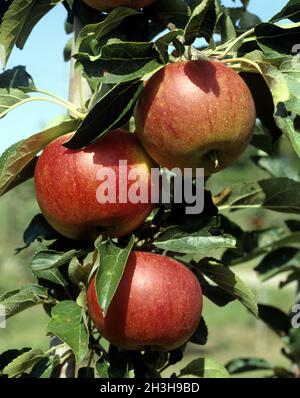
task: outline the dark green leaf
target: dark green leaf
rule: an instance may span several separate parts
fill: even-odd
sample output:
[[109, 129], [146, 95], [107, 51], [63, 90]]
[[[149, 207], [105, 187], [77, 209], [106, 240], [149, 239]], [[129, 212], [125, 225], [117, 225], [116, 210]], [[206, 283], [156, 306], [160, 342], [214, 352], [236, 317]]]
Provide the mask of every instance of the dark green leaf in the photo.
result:
[[82, 262], [79, 261], [77, 257], [74, 257], [71, 261], [68, 268], [68, 275], [71, 281], [78, 286], [82, 283], [86, 284], [91, 270], [96, 261], [96, 254], [95, 252], [91, 252], [84, 258]]
[[13, 68], [8, 70], [7, 70], [0, 75], [0, 88], [6, 88], [10, 89], [15, 88], [20, 88], [24, 87], [31, 88], [35, 88], [35, 86], [32, 78], [26, 70], [26, 66], [17, 66]]
[[81, 367], [78, 371], [78, 378], [94, 378], [94, 369], [90, 367]]
[[18, 177], [25, 167], [29, 165], [35, 157], [38, 152], [54, 139], [77, 128], [79, 122], [74, 119], [68, 119], [58, 124], [17, 143], [8, 148], [0, 157], [0, 195], [2, 195], [9, 190], [11, 186]]
[[289, 158], [285, 156], [273, 158], [265, 155], [254, 157], [253, 159], [256, 164], [264, 170], [268, 172], [272, 177], [277, 178], [284, 177], [292, 179], [296, 181], [300, 182], [300, 171], [298, 165], [299, 158], [295, 159], [291, 154]]
[[116, 41], [118, 42], [108, 42], [108, 43], [102, 47], [99, 57], [96, 57], [97, 65], [106, 71], [115, 75], [127, 75], [135, 72], [145, 66], [149, 62], [153, 60], [160, 61], [160, 55], [155, 48], [154, 43], [139, 43]]
[[291, 351], [297, 362], [300, 360], [300, 330], [299, 326], [296, 328], [291, 328], [289, 334], [289, 347]]
[[84, 314], [83, 310], [76, 302], [68, 300], [69, 301], [63, 301], [57, 304], [52, 310], [52, 317], [48, 324], [47, 331], [53, 334], [66, 343], [72, 350], [74, 352], [77, 364], [83, 360], [87, 354], [88, 350], [88, 331], [84, 319]]
[[210, 42], [211, 37], [214, 30], [217, 19], [215, 5], [214, 0], [202, 0], [194, 9], [186, 26], [184, 32], [185, 44], [189, 45], [193, 43], [196, 38], [203, 37], [205, 38], [207, 42]]
[[245, 10], [244, 7], [235, 7], [233, 8], [227, 8], [227, 9], [232, 20], [238, 31], [243, 32], [254, 27], [256, 25], [261, 22], [260, 18], [256, 15]]
[[275, 178], [273, 179], [267, 179], [252, 183], [247, 182], [234, 184], [231, 188], [231, 193], [225, 197], [223, 203], [220, 203], [219, 210], [232, 209], [242, 209], [251, 208], [255, 209], [260, 208], [264, 208], [278, 212], [291, 213], [300, 213], [300, 183], [287, 178]]
[[30, 373], [30, 377], [39, 378], [51, 378], [51, 376], [55, 367], [59, 365], [60, 361], [58, 355], [53, 355], [55, 356], [41, 358], [33, 367]]
[[239, 300], [254, 316], [258, 317], [258, 310], [256, 300], [252, 290], [246, 286], [242, 280], [227, 267], [224, 266], [217, 260], [207, 258], [203, 258], [197, 265], [197, 269], [204, 274], [215, 283], [223, 289], [228, 293]]
[[117, 84], [105, 95], [98, 101], [86, 117], [73, 137], [64, 145], [70, 149], [79, 149], [88, 145], [105, 134], [110, 130], [120, 127], [126, 123], [130, 117], [138, 97], [143, 87], [140, 80], [133, 80], [133, 81]]
[[228, 378], [229, 374], [225, 367], [213, 359], [209, 358], [200, 358], [194, 360], [188, 364], [185, 368], [180, 371], [180, 376], [186, 376], [190, 375], [197, 376], [203, 378]]
[[125, 248], [120, 248], [109, 240], [102, 242], [96, 247], [100, 256], [100, 265], [97, 271], [95, 282], [97, 295], [99, 303], [104, 315], [105, 316], [121, 279], [130, 253], [134, 244], [134, 235], [128, 244]]
[[295, 220], [291, 219], [292, 220], [286, 220], [285, 222], [291, 232], [295, 232], [299, 231], [300, 233], [300, 222], [299, 220]]
[[280, 273], [293, 270], [300, 269], [300, 264], [299, 266], [300, 258], [300, 253], [298, 249], [290, 247], [283, 247], [269, 253], [263, 258], [255, 269], [259, 273], [262, 280], [265, 281]]
[[98, 360], [96, 364], [96, 369], [98, 374], [100, 378], [109, 378], [109, 365], [107, 361], [103, 358], [102, 358]]
[[5, 14], [0, 27], [0, 42], [2, 45], [2, 53], [0, 61], [5, 66], [15, 44], [21, 49], [23, 48], [26, 41], [33, 28], [41, 18], [57, 4], [63, 1], [61, 0], [14, 0]]
[[29, 266], [32, 271], [35, 272], [49, 270], [54, 268], [58, 268], [67, 263], [71, 261], [72, 257], [80, 256], [84, 253], [82, 251], [74, 250], [75, 249], [65, 252], [59, 252], [52, 250], [39, 250], [33, 257]]
[[29, 96], [22, 91], [23, 90], [13, 88], [11, 89], [4, 88], [0, 88], [0, 118], [4, 117], [5, 116], [12, 110], [17, 106], [18, 106], [27, 102], [29, 98]]
[[30, 350], [30, 348], [24, 348], [20, 350], [16, 349], [10, 349], [1, 353], [0, 356], [0, 374], [1, 374], [3, 369], [11, 362], [16, 358], [26, 352]]
[[281, 54], [291, 55], [291, 50], [295, 43], [297, 43], [297, 37], [299, 37], [300, 31], [300, 26], [287, 26], [289, 27], [280, 26], [270, 23], [261, 23], [255, 26], [255, 33], [257, 42], [261, 49], [266, 53], [270, 52], [275, 51]]
[[23, 235], [23, 239], [26, 246], [27, 247], [37, 239], [43, 238], [41, 239], [51, 240], [56, 238], [58, 234], [49, 224], [46, 220], [42, 214], [37, 214], [31, 221], [27, 228], [25, 230]]
[[205, 227], [196, 232], [187, 232], [175, 227], [171, 227], [163, 232], [155, 239], [154, 244], [157, 247], [161, 249], [181, 253], [201, 253], [220, 248], [234, 248], [236, 245], [236, 239], [229, 235], [223, 235], [217, 232], [216, 234], [209, 228]]
[[19, 289], [3, 294], [0, 298], [0, 302], [5, 308], [6, 313], [6, 317], [8, 318], [26, 309], [36, 305], [45, 303], [47, 301], [48, 297], [47, 289], [37, 285], [29, 284], [24, 286]]
[[191, 342], [195, 344], [201, 345], [205, 345], [207, 343], [208, 335], [208, 328], [202, 316], [199, 324], [196, 330], [189, 340]]
[[284, 19], [289, 19], [294, 22], [299, 22], [300, 20], [300, 5], [299, 0], [290, 0], [280, 12], [271, 18], [270, 22], [275, 22]]
[[[161, 56], [161, 59], [164, 60], [164, 63], [167, 64], [169, 60], [169, 55], [168, 51], [170, 43], [174, 43], [174, 46], [178, 45], [176, 44], [179, 40], [177, 39], [182, 39], [182, 37], [184, 33], [184, 31], [180, 29], [176, 29], [169, 32], [164, 35], [159, 37], [154, 43], [155, 47], [159, 52]], [[180, 42], [178, 43], [181, 43], [181, 47], [179, 49], [181, 54], [185, 53], [184, 52], [184, 48], [183, 44]]]
[[68, 282], [57, 268], [53, 268], [53, 269], [38, 271], [36, 270], [32, 271], [32, 272], [36, 278], [44, 280], [49, 281], [60, 286], [65, 287], [68, 285]]
[[45, 354], [41, 349], [32, 349], [20, 355], [7, 365], [3, 370], [3, 374], [7, 374], [9, 378], [10, 377], [15, 377], [21, 374], [32, 367], [34, 365], [42, 358], [46, 355]]
[[271, 370], [273, 367], [269, 362], [264, 359], [254, 358], [239, 358], [231, 361], [226, 364], [227, 371], [231, 374], [237, 374], [245, 372], [260, 370]]
[[215, 304], [220, 307], [226, 306], [229, 303], [235, 300], [235, 298], [231, 295], [226, 292], [221, 288], [218, 286], [213, 285], [209, 284], [207, 280], [200, 274], [198, 273], [197, 277], [201, 285], [202, 290], [203, 294], [204, 295], [211, 301]]
[[133, 15], [139, 13], [131, 8], [119, 7], [111, 11], [107, 16], [104, 21], [97, 23], [93, 24], [89, 24], [83, 27], [79, 34], [77, 38], [76, 43], [75, 53], [85, 52], [89, 53], [89, 48], [87, 49], [85, 45], [88, 38], [89, 42], [92, 37], [96, 43], [101, 41], [101, 39], [111, 32], [126, 18]]
[[236, 38], [236, 34], [235, 27], [232, 21], [227, 8], [221, 5], [221, 2], [218, 0], [215, 1], [216, 7], [217, 16], [216, 27], [216, 33], [220, 33], [221, 34], [222, 42], [224, 43], [228, 42], [228, 41]]
[[115, 84], [127, 82], [138, 79], [143, 80], [149, 78], [154, 73], [163, 67], [163, 64], [162, 64], [156, 60], [152, 60], [136, 71], [132, 73], [128, 74], [124, 74], [117, 75], [109, 73], [105, 73], [103, 77], [98, 79], [103, 83], [106, 84]]
[[286, 314], [280, 309], [273, 306], [260, 304], [258, 305], [259, 311], [259, 318], [265, 322], [273, 331], [281, 337], [288, 335], [289, 331], [291, 328], [291, 323], [290, 319], [287, 314]]
[[[109, 361], [109, 374], [110, 378], [128, 378], [129, 368], [130, 367], [129, 363], [130, 361], [128, 352], [119, 350], [117, 347], [110, 345], [109, 352], [108, 363]], [[105, 377], [105, 373], [104, 376], [102, 377]]]
[[244, 232], [239, 241], [238, 242], [238, 250], [229, 250], [224, 253], [222, 260], [226, 265], [234, 265], [251, 260], [272, 251], [286, 246], [293, 247], [298, 247], [298, 243], [300, 238], [300, 232], [295, 232], [288, 235], [282, 228], [271, 228], [271, 229], [249, 232]]
[[161, 21], [166, 26], [169, 22], [173, 24], [180, 29], [184, 29], [190, 17], [191, 11], [187, 4], [184, 0], [159, 0], [150, 5], [147, 10], [151, 17], [152, 15], [156, 16], [155, 21]]

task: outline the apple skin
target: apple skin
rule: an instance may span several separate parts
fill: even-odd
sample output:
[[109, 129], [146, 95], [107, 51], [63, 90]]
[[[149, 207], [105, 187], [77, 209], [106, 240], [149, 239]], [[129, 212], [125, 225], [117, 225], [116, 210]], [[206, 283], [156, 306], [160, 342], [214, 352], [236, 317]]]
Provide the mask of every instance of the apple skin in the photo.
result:
[[136, 129], [139, 139], [150, 156], [159, 164], [170, 169], [177, 167], [181, 169], [192, 168], [195, 176], [195, 168], [204, 168], [205, 175], [210, 175], [225, 168], [238, 158], [248, 145], [252, 137], [255, 125], [256, 118], [254, 102], [250, 91], [241, 77], [231, 69], [220, 62], [208, 60], [198, 60], [196, 61], [186, 61], [169, 64], [153, 75], [146, 83], [135, 110]]
[[[81, 150], [69, 150], [62, 145], [71, 138], [73, 133], [67, 134], [52, 141], [44, 150], [37, 163], [35, 171], [35, 188], [37, 200], [42, 212], [49, 223], [60, 233], [68, 238], [80, 240], [93, 240], [101, 233], [105, 236], [120, 237], [132, 232], [143, 223], [155, 206], [151, 203], [126, 203], [102, 203], [98, 203], [96, 195], [97, 190], [104, 180], [96, 180], [97, 172], [103, 167], [110, 167], [115, 171], [117, 184], [116, 197], [119, 198], [119, 160], [127, 160], [127, 172], [133, 169], [144, 174], [141, 184], [147, 191], [150, 199], [150, 190], [155, 188], [150, 173], [154, 164], [143, 149], [135, 135], [120, 129], [111, 132], [97, 142]], [[127, 189], [131, 187], [134, 182], [129, 181]]]
[[131, 8], [138, 9], [142, 8], [154, 2], [156, 0], [83, 0], [86, 4], [95, 9], [101, 11], [103, 11], [111, 9], [122, 6]]
[[175, 349], [181, 346], [191, 337], [198, 325], [201, 317], [202, 307], [202, 292], [200, 284], [194, 274], [185, 266], [171, 258], [152, 253], [133, 251], [129, 256], [122, 278], [109, 307], [105, 319], [98, 303], [95, 286], [95, 276], [91, 280], [87, 292], [87, 304], [90, 317], [102, 336], [119, 348], [131, 350], [143, 350], [146, 346], [156, 351], [167, 351]]

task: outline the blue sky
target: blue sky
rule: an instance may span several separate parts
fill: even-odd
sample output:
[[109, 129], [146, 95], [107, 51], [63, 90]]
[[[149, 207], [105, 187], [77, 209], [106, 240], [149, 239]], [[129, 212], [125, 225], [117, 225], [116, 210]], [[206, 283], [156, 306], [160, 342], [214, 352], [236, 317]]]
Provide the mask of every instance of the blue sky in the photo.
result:
[[[64, 22], [66, 15], [64, 7], [61, 4], [52, 10], [34, 29], [23, 50], [14, 49], [9, 61], [7, 69], [17, 65], [25, 65], [29, 73], [33, 76], [35, 83], [38, 88], [54, 92], [66, 98], [68, 97], [69, 64], [64, 63], [63, 58], [63, 48], [69, 37], [64, 33]], [[27, 104], [17, 109], [4, 118], [0, 120], [0, 154], [9, 146], [17, 141], [27, 137], [36, 132], [42, 130], [46, 122], [50, 119], [65, 112], [64, 109], [52, 104], [44, 102], [40, 103], [35, 102], [31, 104]], [[287, 0], [250, 0], [249, 11], [255, 13], [260, 16], [262, 20], [267, 20], [281, 9], [287, 2]], [[223, 0], [225, 6], [239, 5], [239, 1]]]

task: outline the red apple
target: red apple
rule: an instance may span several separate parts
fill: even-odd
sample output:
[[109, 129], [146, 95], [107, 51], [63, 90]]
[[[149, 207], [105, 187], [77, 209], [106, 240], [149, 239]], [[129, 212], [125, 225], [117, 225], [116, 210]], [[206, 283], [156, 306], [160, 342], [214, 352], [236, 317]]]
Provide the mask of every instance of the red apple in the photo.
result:
[[181, 62], [169, 64], [152, 76], [146, 84], [135, 111], [136, 127], [139, 139], [148, 153], [157, 163], [170, 169], [175, 167], [193, 169], [204, 168], [205, 174], [209, 175], [225, 168], [241, 155], [251, 140], [255, 125], [256, 118], [254, 101], [248, 87], [240, 76], [231, 69], [220, 62], [207, 60]]
[[156, 0], [83, 0], [86, 4], [95, 9], [98, 10], [102, 11], [111, 9], [122, 6], [125, 7], [131, 7], [129, 8], [139, 9], [144, 7], [154, 2]]
[[[49, 144], [43, 152], [38, 161], [35, 172], [35, 187], [37, 200], [44, 216], [56, 230], [67, 237], [75, 239], [94, 239], [102, 232], [104, 236], [119, 237], [132, 232], [141, 225], [152, 210], [154, 206], [151, 202], [150, 192], [154, 187], [151, 175], [151, 167], [155, 165], [142, 148], [135, 135], [123, 130], [119, 129], [111, 132], [98, 142], [80, 150], [69, 150], [62, 145], [71, 138], [72, 134], [68, 134], [58, 138]], [[115, 173], [115, 180], [103, 175], [98, 176], [108, 168]], [[139, 194], [142, 190], [148, 194], [145, 203], [138, 202]], [[128, 192], [135, 192], [135, 187], [137, 196], [136, 203], [128, 198]], [[127, 161], [127, 166], [119, 168], [119, 160]], [[116, 203], [112, 203], [114, 197], [109, 195], [115, 190]], [[134, 178], [130, 180], [130, 173], [134, 173]], [[99, 201], [99, 193], [105, 199]], [[127, 181], [124, 171], [128, 173]], [[106, 197], [108, 203], [104, 202]]]
[[132, 251], [129, 257], [121, 281], [109, 307], [105, 319], [97, 299], [95, 285], [95, 277], [92, 278], [87, 291], [87, 301], [89, 315], [102, 336], [114, 345], [124, 349], [133, 350], [142, 350], [147, 346], [160, 351], [172, 350], [181, 346], [189, 339], [197, 327], [201, 316], [202, 306], [202, 293], [200, 285], [197, 279], [189, 269], [180, 263], [168, 257], [151, 253]]

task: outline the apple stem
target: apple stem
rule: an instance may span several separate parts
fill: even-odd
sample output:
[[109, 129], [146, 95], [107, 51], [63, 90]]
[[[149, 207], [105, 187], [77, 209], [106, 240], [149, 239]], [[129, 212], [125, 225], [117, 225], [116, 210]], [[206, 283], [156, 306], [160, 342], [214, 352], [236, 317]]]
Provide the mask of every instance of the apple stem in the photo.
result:
[[258, 63], [255, 62], [245, 58], [230, 58], [232, 59], [228, 59], [220, 60], [220, 62], [224, 64], [231, 63], [238, 63], [236, 62], [242, 63], [246, 63], [253, 66], [256, 70], [257, 69], [260, 74], [263, 75], [263, 72], [258, 64]]
[[228, 45], [224, 52], [220, 55], [217, 57], [220, 59], [225, 58], [226, 55], [232, 50], [233, 50], [236, 45], [241, 42], [246, 38], [251, 35], [255, 33], [255, 29], [253, 28], [245, 32], [236, 38], [235, 40], [231, 41], [228, 42]]
[[214, 165], [214, 166], [216, 169], [219, 168], [220, 164], [219, 165], [219, 160], [217, 156], [217, 152], [216, 150], [212, 150], [209, 154], [210, 159], [213, 161]]

